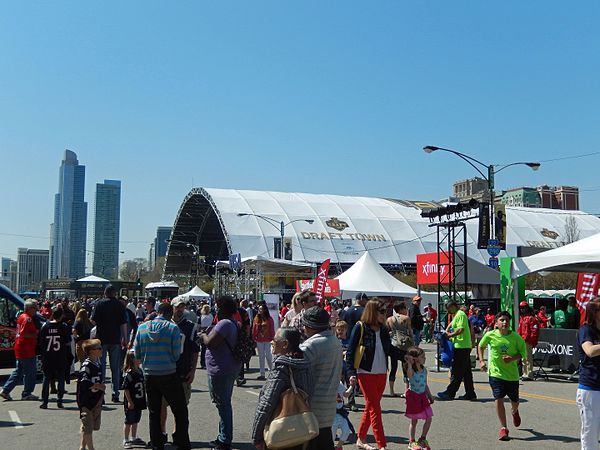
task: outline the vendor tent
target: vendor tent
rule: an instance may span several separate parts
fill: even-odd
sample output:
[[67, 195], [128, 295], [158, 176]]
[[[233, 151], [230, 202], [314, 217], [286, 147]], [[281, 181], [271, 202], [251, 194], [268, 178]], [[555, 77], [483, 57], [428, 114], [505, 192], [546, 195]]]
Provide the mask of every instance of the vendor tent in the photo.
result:
[[600, 233], [599, 233], [564, 246], [526, 257], [518, 258], [514, 258], [512, 263], [511, 278], [515, 279], [533, 272], [544, 271], [579, 272], [589, 272], [600, 273]]
[[[416, 289], [405, 284], [400, 281], [387, 272], [368, 252], [365, 252], [349, 269], [336, 278], [339, 282], [342, 293], [342, 298], [349, 298], [353, 297], [357, 294], [363, 292], [370, 296], [393, 296], [410, 298], [418, 293]], [[437, 293], [421, 292], [422, 299], [431, 301], [437, 299]]]
[[90, 275], [83, 278], [77, 279], [76, 282], [85, 282], [89, 283], [94, 282], [96, 283], [103, 282], [109, 283], [109, 280], [93, 275]]
[[179, 295], [178, 297], [183, 299], [186, 300], [193, 300], [197, 299], [208, 298], [210, 295], [197, 286], [196, 286], [186, 293]]

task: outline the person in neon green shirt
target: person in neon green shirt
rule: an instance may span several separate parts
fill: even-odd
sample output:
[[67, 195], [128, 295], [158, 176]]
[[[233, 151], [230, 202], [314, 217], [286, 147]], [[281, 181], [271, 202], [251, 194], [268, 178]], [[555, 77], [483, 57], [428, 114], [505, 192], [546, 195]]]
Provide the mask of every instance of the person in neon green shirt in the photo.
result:
[[499, 440], [509, 440], [509, 431], [507, 427], [506, 413], [504, 403], [504, 397], [508, 396], [511, 402], [513, 423], [515, 427], [520, 427], [521, 419], [519, 412], [519, 374], [517, 362], [526, 357], [527, 352], [525, 342], [521, 336], [510, 328], [510, 315], [506, 310], [497, 314], [495, 318], [495, 329], [486, 333], [481, 339], [478, 349], [481, 371], [487, 370], [484, 358], [484, 349], [489, 346], [489, 367], [488, 371], [489, 381], [495, 401], [496, 410], [501, 426], [499, 434]]
[[465, 392], [464, 396], [458, 397], [461, 399], [475, 401], [477, 398], [474, 388], [473, 377], [471, 367], [470, 355], [472, 348], [471, 334], [469, 322], [466, 313], [459, 309], [457, 301], [449, 301], [446, 305], [448, 313], [454, 315], [453, 319], [446, 330], [446, 335], [453, 341], [454, 347], [454, 354], [451, 371], [451, 381], [445, 391], [437, 393], [437, 397], [441, 400], [453, 400], [462, 382], [464, 382]]

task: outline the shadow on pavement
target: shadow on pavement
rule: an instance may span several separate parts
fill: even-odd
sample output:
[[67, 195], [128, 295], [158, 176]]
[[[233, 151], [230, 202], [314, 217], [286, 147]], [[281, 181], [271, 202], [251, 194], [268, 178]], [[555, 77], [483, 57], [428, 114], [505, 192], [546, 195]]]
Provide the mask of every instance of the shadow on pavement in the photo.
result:
[[522, 428], [519, 430], [528, 432], [532, 434], [532, 436], [527, 438], [519, 438], [511, 436], [511, 440], [516, 440], [528, 442], [543, 441], [556, 441], [564, 443], [568, 443], [579, 442], [581, 439], [567, 436], [562, 436], [545, 434], [528, 428]]
[[[11, 421], [0, 421], [0, 428], [5, 428], [14, 427], [15, 423]], [[25, 427], [30, 426], [35, 424], [32, 423], [20, 423], [21, 426]]]

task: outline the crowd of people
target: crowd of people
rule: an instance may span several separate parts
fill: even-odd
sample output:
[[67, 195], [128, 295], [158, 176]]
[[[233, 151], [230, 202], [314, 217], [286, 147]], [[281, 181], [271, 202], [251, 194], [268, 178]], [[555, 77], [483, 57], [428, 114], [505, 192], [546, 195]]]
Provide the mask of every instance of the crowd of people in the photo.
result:
[[[259, 380], [263, 381], [252, 427], [252, 443], [257, 449], [266, 450], [265, 432], [279, 407], [282, 394], [292, 387], [303, 393], [319, 427], [312, 439], [287, 448], [298, 450], [341, 450], [353, 432], [356, 436], [356, 447], [361, 450], [380, 450], [388, 448], [382, 417], [381, 400], [387, 386], [391, 396], [404, 398], [410, 450], [429, 449], [428, 435], [433, 419], [433, 401], [453, 401], [464, 384], [464, 400], [477, 401], [471, 365], [471, 351], [475, 347], [481, 370], [487, 371], [500, 427], [497, 439], [510, 440], [504, 398], [509, 397], [512, 425], [520, 427], [519, 381], [533, 379], [532, 349], [537, 345], [539, 329], [562, 320], [545, 320], [525, 302], [520, 303], [520, 318], [517, 330], [512, 330], [510, 313], [462, 307], [455, 301], [447, 302], [447, 326], [438, 332], [453, 343], [449, 385], [434, 396], [429, 387], [425, 353], [420, 342], [433, 340], [438, 314], [431, 304], [421, 309], [422, 297], [416, 296], [408, 303], [401, 301], [392, 302], [359, 294], [351, 304], [331, 300], [319, 305], [315, 293], [306, 290], [293, 296], [291, 303], [280, 305], [277, 327], [266, 302], [237, 301], [228, 295], [217, 298], [212, 305], [207, 302], [189, 304], [180, 298], [157, 302], [153, 297], [137, 303], [117, 295], [117, 290], [108, 285], [103, 298], [95, 300], [44, 302], [39, 310], [36, 300], [26, 300], [23, 314], [17, 319], [16, 367], [0, 392], [0, 396], [8, 402], [17, 383], [23, 382], [22, 400], [40, 400], [40, 408], [48, 409], [51, 394], [56, 393], [56, 406], [62, 409], [66, 383], [76, 378], [81, 436], [80, 449], [94, 450], [93, 432], [99, 430], [106, 389], [106, 365], [111, 367], [111, 401], [123, 405], [123, 448], [146, 444], [138, 434], [143, 409], [148, 411], [149, 448], [162, 449], [169, 440], [180, 450], [190, 449], [188, 406], [198, 365], [206, 371], [210, 396], [220, 418], [216, 438], [209, 444], [215, 450], [231, 450], [234, 431], [232, 396], [235, 386], [244, 385], [251, 353], [259, 355]], [[588, 303], [585, 321], [578, 334], [581, 363], [577, 401], [581, 414], [581, 449], [597, 449], [600, 427], [600, 298]], [[39, 353], [43, 375], [41, 399], [34, 394], [36, 379], [36, 357]], [[355, 430], [348, 411], [358, 411], [356, 396], [364, 397], [363, 413]], [[170, 439], [166, 427], [169, 407], [175, 419]], [[402, 372], [401, 385], [395, 384], [399, 366]], [[369, 443], [369, 430], [373, 435], [374, 445]]]

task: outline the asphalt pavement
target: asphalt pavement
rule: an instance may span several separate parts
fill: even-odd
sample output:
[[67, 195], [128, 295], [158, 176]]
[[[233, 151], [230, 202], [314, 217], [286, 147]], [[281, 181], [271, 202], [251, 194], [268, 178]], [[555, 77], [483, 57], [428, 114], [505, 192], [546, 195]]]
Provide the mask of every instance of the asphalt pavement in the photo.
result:
[[[511, 441], [503, 442], [497, 440], [499, 426], [486, 374], [476, 371], [474, 375], [478, 402], [456, 400], [447, 402], [437, 401], [433, 404], [434, 418], [428, 441], [433, 449], [579, 449], [579, 411], [574, 402], [577, 384], [558, 380], [527, 382], [521, 383], [521, 408], [522, 424], [517, 430], [509, 423]], [[0, 402], [0, 448], [5, 449], [78, 449], [79, 423], [78, 412], [74, 394], [76, 385], [72, 383], [68, 386], [64, 410], [56, 409], [56, 403], [51, 401], [48, 411], [39, 409], [39, 403], [23, 401]], [[205, 370], [197, 369], [190, 406], [190, 437], [194, 449], [209, 449], [208, 442], [217, 437], [218, 415], [210, 401]], [[262, 381], [256, 381], [258, 360], [255, 356], [251, 362], [251, 371], [247, 375], [248, 383], [244, 386], [235, 388], [233, 397], [234, 419], [234, 448], [241, 450], [254, 449], [250, 437], [255, 408]], [[391, 397], [386, 394], [382, 401], [383, 419], [389, 449], [405, 449], [407, 445], [408, 421], [404, 416], [405, 405], [404, 399]], [[123, 406], [107, 403], [102, 413], [102, 429], [94, 434], [95, 448], [100, 449], [122, 449]], [[444, 390], [448, 382], [448, 373], [430, 368], [429, 383], [433, 393]], [[148, 441], [148, 414], [144, 411], [138, 435]], [[426, 343], [428, 366], [434, 366], [434, 347]], [[357, 429], [362, 412], [350, 413], [351, 421]], [[355, 449], [355, 437], [351, 436], [350, 443], [345, 445], [344, 449]], [[19, 398], [22, 387], [18, 385], [12, 393], [13, 398]], [[2, 370], [0, 376], [1, 383], [10, 371]], [[35, 394], [41, 393], [41, 382], [37, 384]], [[363, 397], [357, 397], [357, 405], [363, 405]], [[374, 446], [374, 441], [370, 433], [368, 440]], [[168, 430], [173, 426], [169, 419]]]

